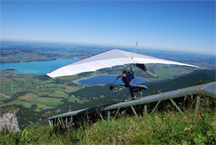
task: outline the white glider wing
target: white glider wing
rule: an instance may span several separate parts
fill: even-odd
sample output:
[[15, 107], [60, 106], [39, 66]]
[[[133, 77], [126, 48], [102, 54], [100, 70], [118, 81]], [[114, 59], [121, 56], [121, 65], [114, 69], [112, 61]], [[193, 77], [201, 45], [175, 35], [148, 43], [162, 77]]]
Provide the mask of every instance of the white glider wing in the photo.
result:
[[85, 72], [89, 72], [98, 70], [103, 68], [107, 68], [119, 65], [130, 64], [145, 64], [154, 63], [171, 64], [188, 67], [196, 68], [200, 68], [200, 67], [193, 65], [178, 62], [161, 59], [144, 55], [137, 54], [135, 53], [133, 58], [132, 59], [133, 53], [125, 51], [114, 49], [110, 49], [112, 50], [105, 51], [95, 55], [86, 58], [72, 63], [55, 70], [51, 72], [46, 74], [46, 75], [53, 78], [63, 76], [73, 75]]

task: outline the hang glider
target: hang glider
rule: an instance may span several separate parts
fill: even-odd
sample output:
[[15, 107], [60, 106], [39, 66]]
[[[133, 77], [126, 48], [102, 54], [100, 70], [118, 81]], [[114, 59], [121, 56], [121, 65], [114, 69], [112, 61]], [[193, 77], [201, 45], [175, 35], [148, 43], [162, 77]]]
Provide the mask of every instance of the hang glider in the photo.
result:
[[133, 64], [142, 69], [146, 71], [145, 65], [144, 64], [158, 63], [165, 64], [170, 64], [188, 67], [196, 68], [200, 68], [200, 67], [193, 65], [178, 62], [162, 59], [134, 53], [129, 52], [116, 49], [111, 49], [83, 59], [72, 63], [55, 70], [51, 72], [46, 74], [47, 75], [52, 78], [63, 76], [68, 76], [77, 74], [85, 72], [90, 72], [98, 70], [104, 68], [112, 68], [113, 66], [129, 64]]

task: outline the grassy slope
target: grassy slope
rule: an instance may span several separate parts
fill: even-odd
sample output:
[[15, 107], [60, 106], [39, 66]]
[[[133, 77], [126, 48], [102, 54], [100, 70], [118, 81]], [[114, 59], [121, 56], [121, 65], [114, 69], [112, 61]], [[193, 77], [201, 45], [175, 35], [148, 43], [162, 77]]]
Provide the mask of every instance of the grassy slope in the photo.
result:
[[127, 117], [126, 113], [122, 114], [121, 118], [117, 120], [111, 120], [110, 122], [104, 121], [99, 121], [91, 126], [87, 126], [84, 131], [81, 127], [77, 129], [72, 126], [68, 126], [64, 133], [58, 131], [58, 129], [55, 135], [55, 129], [51, 128], [48, 126], [40, 126], [39, 122], [35, 124], [31, 127], [17, 133], [10, 133], [2, 132], [0, 135], [0, 140], [1, 144], [39, 144], [43, 143], [48, 144], [97, 144], [101, 143], [104, 144], [216, 144], [216, 115], [215, 111], [200, 111], [195, 115], [193, 115], [193, 110], [189, 111], [185, 111], [184, 114], [173, 112], [165, 112], [162, 114], [157, 112], [153, 115], [149, 115], [136, 117]]
[[[185, 143], [192, 144], [208, 143], [212, 143], [216, 141], [216, 129], [215, 125], [216, 121], [216, 113], [214, 112], [205, 114], [204, 111], [195, 117], [192, 112], [187, 112], [183, 115], [179, 113], [167, 112], [163, 114], [157, 113], [152, 116], [148, 115], [144, 117], [140, 116], [139, 118], [133, 117], [122, 117], [120, 120], [108, 122], [104, 122], [100, 121], [95, 124], [91, 127], [86, 130], [82, 133], [82, 137], [80, 141], [81, 144], [96, 144], [100, 143], [105, 144], [130, 144], [134, 143], [139, 144], [181, 144]], [[211, 134], [214, 139], [210, 139], [210, 134]]]

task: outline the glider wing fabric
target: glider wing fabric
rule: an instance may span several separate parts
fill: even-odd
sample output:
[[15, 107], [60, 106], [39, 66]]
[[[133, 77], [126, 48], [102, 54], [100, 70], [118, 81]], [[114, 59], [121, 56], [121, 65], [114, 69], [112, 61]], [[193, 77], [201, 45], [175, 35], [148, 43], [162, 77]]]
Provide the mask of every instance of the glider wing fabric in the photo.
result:
[[112, 50], [105, 51], [101, 53], [94, 55], [78, 61], [72, 63], [62, 67], [49, 73], [47, 73], [48, 76], [53, 78], [63, 76], [73, 75], [85, 72], [89, 72], [98, 70], [104, 68], [110, 68], [114, 66], [128, 64], [145, 64], [154, 63], [171, 64], [188, 67], [199, 68], [198, 66], [172, 61], [162, 59], [138, 54], [135, 53], [133, 58], [132, 59], [133, 53], [125, 51], [114, 49], [110, 49]]

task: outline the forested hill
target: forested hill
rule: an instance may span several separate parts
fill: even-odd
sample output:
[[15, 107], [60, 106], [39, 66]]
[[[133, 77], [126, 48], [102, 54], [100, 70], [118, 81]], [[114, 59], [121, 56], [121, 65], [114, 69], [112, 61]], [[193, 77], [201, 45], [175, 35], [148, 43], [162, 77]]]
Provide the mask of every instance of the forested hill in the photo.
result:
[[[197, 74], [200, 73], [205, 74], [214, 79], [215, 81], [216, 79], [216, 69], [208, 70], [204, 69], [206, 70], [197, 70], [189, 74], [189, 75], [193, 74]], [[187, 75], [188, 75], [188, 74], [187, 73]], [[186, 75], [185, 74], [185, 76], [186, 76]]]
[[[175, 79], [163, 82], [155, 83], [152, 84], [148, 83], [144, 84], [147, 85], [149, 89], [147, 91], [143, 92], [144, 94], [142, 95], [146, 95], [154, 91], [159, 90], [161, 92], [166, 92], [174, 90], [177, 90], [181, 88], [196, 82], [201, 81], [207, 81], [211, 82], [216, 80], [214, 79], [208, 75], [204, 73], [195, 73], [197, 72], [186, 75]], [[211, 75], [213, 74], [211, 73], [210, 73]]]

